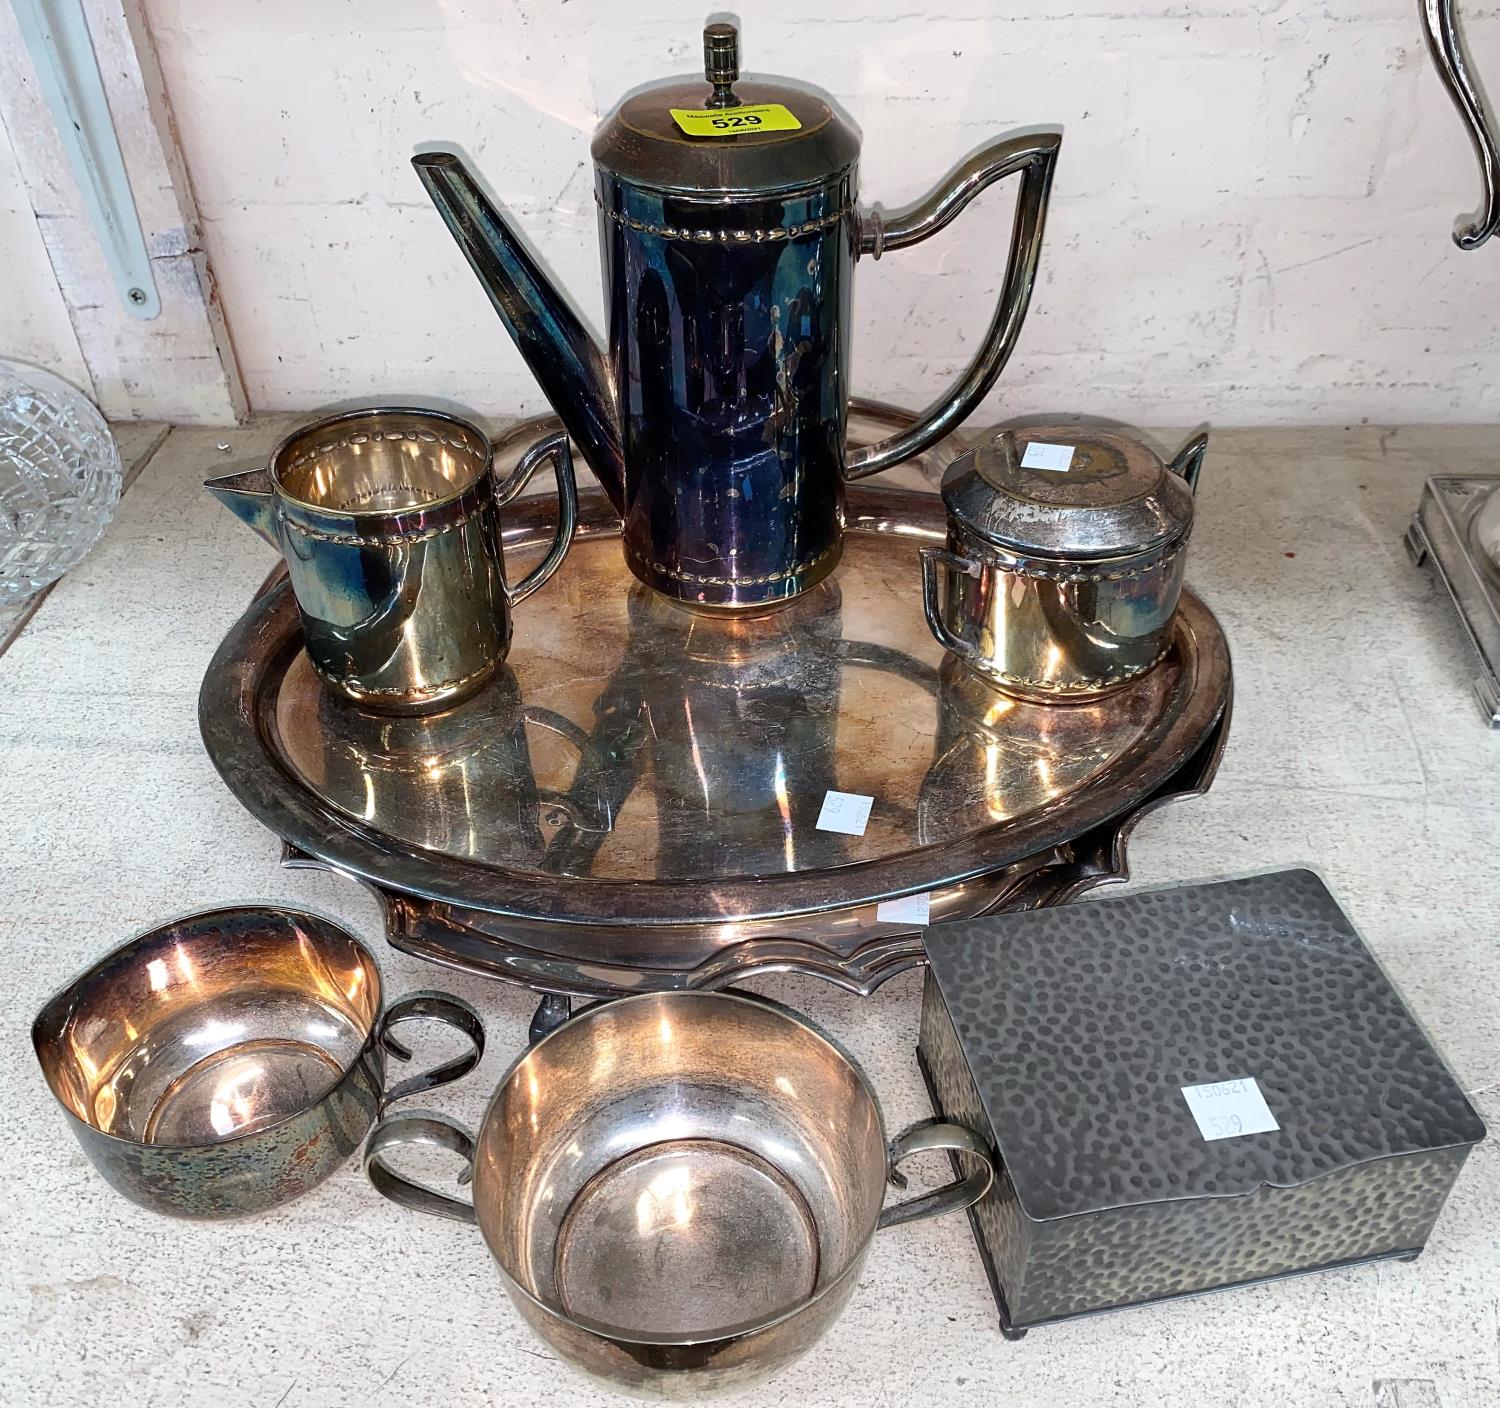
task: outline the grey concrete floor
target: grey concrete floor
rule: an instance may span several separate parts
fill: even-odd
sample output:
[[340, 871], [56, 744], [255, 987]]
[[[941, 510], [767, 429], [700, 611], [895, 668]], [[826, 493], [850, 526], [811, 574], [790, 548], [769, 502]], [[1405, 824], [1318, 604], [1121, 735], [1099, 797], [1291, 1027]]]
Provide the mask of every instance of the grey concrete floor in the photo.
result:
[[[485, 1011], [491, 1046], [479, 1074], [426, 1102], [472, 1123], [521, 1042], [535, 999], [509, 987], [440, 973], [384, 948], [375, 904], [346, 880], [277, 868], [278, 846], [220, 784], [199, 743], [194, 702], [206, 662], [275, 557], [197, 487], [202, 478], [264, 452], [286, 423], [261, 420], [236, 432], [176, 430], [153, 453], [100, 547], [49, 595], [0, 660], [0, 748], [8, 793], [0, 825], [10, 863], [0, 933], [9, 996], [0, 1019], [9, 1072], [0, 1094], [9, 1178], [0, 1216], [0, 1400], [7, 1404], [304, 1405], [582, 1405], [616, 1401], [566, 1372], [519, 1322], [473, 1229], [403, 1213], [378, 1199], [352, 1163], [307, 1198], [263, 1218], [216, 1224], [167, 1223], [119, 1200], [92, 1171], [52, 1103], [29, 1052], [28, 1021], [44, 999], [85, 963], [159, 917], [229, 901], [308, 906], [342, 918], [377, 947], [390, 992], [447, 984]], [[1237, 708], [1225, 765], [1208, 796], [1162, 809], [1139, 828], [1129, 856], [1138, 883], [1209, 877], [1307, 862], [1324, 873], [1488, 1117], [1500, 1117], [1500, 794], [1495, 784], [1498, 748], [1467, 695], [1472, 659], [1439, 586], [1407, 563], [1400, 540], [1426, 474], [1500, 467], [1500, 430], [1458, 428], [1217, 432], [1204, 471], [1189, 577], [1227, 629], [1237, 667]], [[827, 1338], [783, 1377], [740, 1400], [753, 1405], [1057, 1404], [1348, 1405], [1364, 1408], [1464, 1408], [1500, 1402], [1500, 1152], [1483, 1145], [1471, 1159], [1425, 1253], [1416, 1263], [1364, 1267], [1074, 1322], [1004, 1343], [964, 1218], [936, 1221], [879, 1235], [852, 1304]], [[862, 1000], [811, 980], [769, 979], [751, 985], [805, 1011], [844, 1040], [873, 1078], [892, 1128], [929, 1113], [913, 1059], [920, 980], [909, 973]]]
[[[122, 464], [124, 489], [128, 489], [154, 453], [170, 433], [171, 426], [152, 422], [136, 422], [114, 426], [114, 433]], [[53, 588], [54, 583], [21, 604], [0, 606], [0, 655], [4, 652], [47, 598]]]

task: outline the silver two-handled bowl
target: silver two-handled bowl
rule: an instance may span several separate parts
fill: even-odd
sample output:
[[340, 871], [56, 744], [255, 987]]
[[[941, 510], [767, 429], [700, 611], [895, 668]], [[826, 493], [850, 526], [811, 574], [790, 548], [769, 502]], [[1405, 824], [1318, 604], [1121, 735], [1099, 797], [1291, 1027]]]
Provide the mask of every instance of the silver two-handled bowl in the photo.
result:
[[[366, 1169], [379, 1192], [410, 1208], [478, 1223], [517, 1309], [560, 1356], [586, 1372], [638, 1395], [692, 1400], [745, 1387], [778, 1371], [811, 1346], [838, 1315], [852, 1292], [876, 1229], [967, 1206], [987, 1192], [994, 1172], [980, 1137], [957, 1125], [920, 1125], [888, 1145], [875, 1095], [854, 1062], [804, 1021], [765, 1000], [724, 993], [675, 992], [626, 998], [588, 1008], [543, 1039], [510, 1069], [492, 1099], [476, 1137], [443, 1117], [406, 1111], [378, 1124], [366, 1149]], [[957, 1150], [974, 1165], [967, 1179], [887, 1209], [885, 1185], [902, 1158], [927, 1148]], [[390, 1151], [412, 1142], [440, 1146], [462, 1155], [474, 1189], [472, 1205], [414, 1183], [390, 1167]]]
[[[481, 1021], [467, 1003], [436, 993], [414, 993], [383, 1009], [380, 973], [368, 950], [338, 925], [314, 915], [274, 908], [228, 908], [188, 915], [136, 937], [77, 977], [44, 1007], [33, 1022], [33, 1044], [44, 1076], [90, 1160], [117, 1191], [150, 1210], [186, 1217], [213, 1217], [264, 1211], [314, 1187], [357, 1149], [388, 1102], [458, 1079], [477, 1064], [484, 1047]], [[432, 1069], [386, 1087], [387, 1058], [409, 1056], [390, 1028], [422, 1017], [456, 1027], [472, 1049]]]

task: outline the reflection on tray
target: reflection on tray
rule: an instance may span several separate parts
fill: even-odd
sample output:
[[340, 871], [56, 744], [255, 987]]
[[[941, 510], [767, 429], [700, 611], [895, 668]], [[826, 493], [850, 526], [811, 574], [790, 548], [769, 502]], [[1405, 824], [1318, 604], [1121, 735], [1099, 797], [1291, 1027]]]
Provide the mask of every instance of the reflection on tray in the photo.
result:
[[[509, 665], [483, 694], [444, 714], [406, 719], [368, 715], [322, 691], [303, 656], [288, 669], [277, 699], [278, 732], [287, 760], [326, 801], [372, 830], [447, 856], [542, 875], [687, 881], [819, 870], [950, 841], [1046, 807], [1110, 765], [1159, 717], [1176, 672], [1170, 665], [1101, 703], [1047, 707], [1011, 700], [939, 655], [914, 613], [888, 610], [876, 546], [850, 539], [850, 556], [870, 555], [863, 576], [878, 589], [846, 603], [835, 577], [779, 612], [752, 617], [694, 614], [639, 587], [620, 593], [614, 543], [579, 543], [570, 560], [570, 591], [530, 636], [519, 637]], [[861, 838], [816, 829], [818, 814], [829, 789], [873, 795], [871, 823]]]

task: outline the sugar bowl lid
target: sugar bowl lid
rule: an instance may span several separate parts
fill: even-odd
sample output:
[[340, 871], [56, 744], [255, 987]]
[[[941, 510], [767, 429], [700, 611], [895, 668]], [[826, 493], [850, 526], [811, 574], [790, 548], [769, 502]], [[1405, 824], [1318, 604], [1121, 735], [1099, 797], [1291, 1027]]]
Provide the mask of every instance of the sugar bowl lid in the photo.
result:
[[850, 167], [858, 157], [859, 139], [854, 129], [820, 95], [789, 83], [739, 80], [739, 33], [731, 23], [708, 24], [703, 35], [705, 81], [676, 79], [651, 86], [626, 99], [600, 126], [590, 150], [597, 166], [630, 184], [677, 195], [708, 195], [781, 193], [816, 186]]
[[1069, 559], [1120, 557], [1147, 552], [1186, 537], [1192, 523], [1194, 500], [1190, 483], [1202, 445], [1197, 440], [1179, 458], [1187, 467], [1175, 473], [1150, 448], [1128, 436], [1074, 425], [1052, 424], [1007, 428], [954, 460], [943, 477], [942, 492], [950, 518], [974, 535], [1011, 552]]

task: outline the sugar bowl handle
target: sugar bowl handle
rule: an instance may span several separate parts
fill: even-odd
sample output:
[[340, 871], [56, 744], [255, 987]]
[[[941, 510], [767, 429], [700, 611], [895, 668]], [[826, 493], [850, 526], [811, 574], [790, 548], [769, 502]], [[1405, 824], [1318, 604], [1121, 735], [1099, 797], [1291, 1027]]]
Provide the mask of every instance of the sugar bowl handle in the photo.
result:
[[968, 1208], [986, 1195], [994, 1182], [995, 1171], [992, 1158], [983, 1140], [966, 1126], [943, 1122], [929, 1122], [913, 1126], [891, 1141], [888, 1154], [891, 1183], [899, 1188], [906, 1185], [898, 1166], [906, 1158], [917, 1153], [935, 1150], [948, 1150], [970, 1156], [980, 1166], [966, 1177], [910, 1200], [885, 1207], [879, 1217], [878, 1228], [895, 1226]]
[[477, 1216], [471, 1203], [438, 1192], [406, 1178], [390, 1168], [385, 1157], [386, 1151], [399, 1146], [422, 1145], [444, 1149], [459, 1155], [465, 1163], [457, 1181], [461, 1184], [470, 1181], [475, 1150], [473, 1136], [455, 1121], [446, 1116], [432, 1112], [408, 1111], [386, 1117], [376, 1126], [367, 1143], [363, 1161], [365, 1172], [371, 1184], [382, 1196], [406, 1208], [463, 1222], [476, 1223]]
[[941, 606], [937, 567], [940, 563], [966, 575], [979, 577], [982, 569], [979, 564], [946, 549], [927, 547], [920, 551], [923, 579], [923, 606], [927, 623], [932, 634], [945, 649], [962, 659], [969, 660], [978, 654], [978, 646], [954, 634], [943, 618]]
[[570, 444], [566, 433], [559, 432], [532, 446], [523, 456], [504, 483], [496, 482], [494, 492], [497, 505], [503, 507], [521, 492], [543, 463], [551, 460], [556, 478], [559, 510], [558, 528], [547, 555], [516, 587], [505, 587], [509, 603], [514, 606], [539, 589], [560, 567], [574, 537], [577, 520], [577, 502], [576, 479]]
[[1036, 277], [1053, 174], [1062, 137], [1060, 131], [1044, 130], [1006, 138], [981, 148], [922, 201], [885, 217], [873, 211], [859, 214], [859, 252], [879, 259], [884, 252], [916, 244], [946, 227], [980, 192], [1007, 176], [1020, 172], [1022, 179], [1015, 210], [1008, 260], [994, 317], [974, 357], [955, 386], [920, 416], [915, 424], [885, 440], [847, 454], [844, 474], [850, 481], [874, 474], [920, 453], [959, 426], [969, 416], [996, 381], [1011, 355], [1026, 316]]

